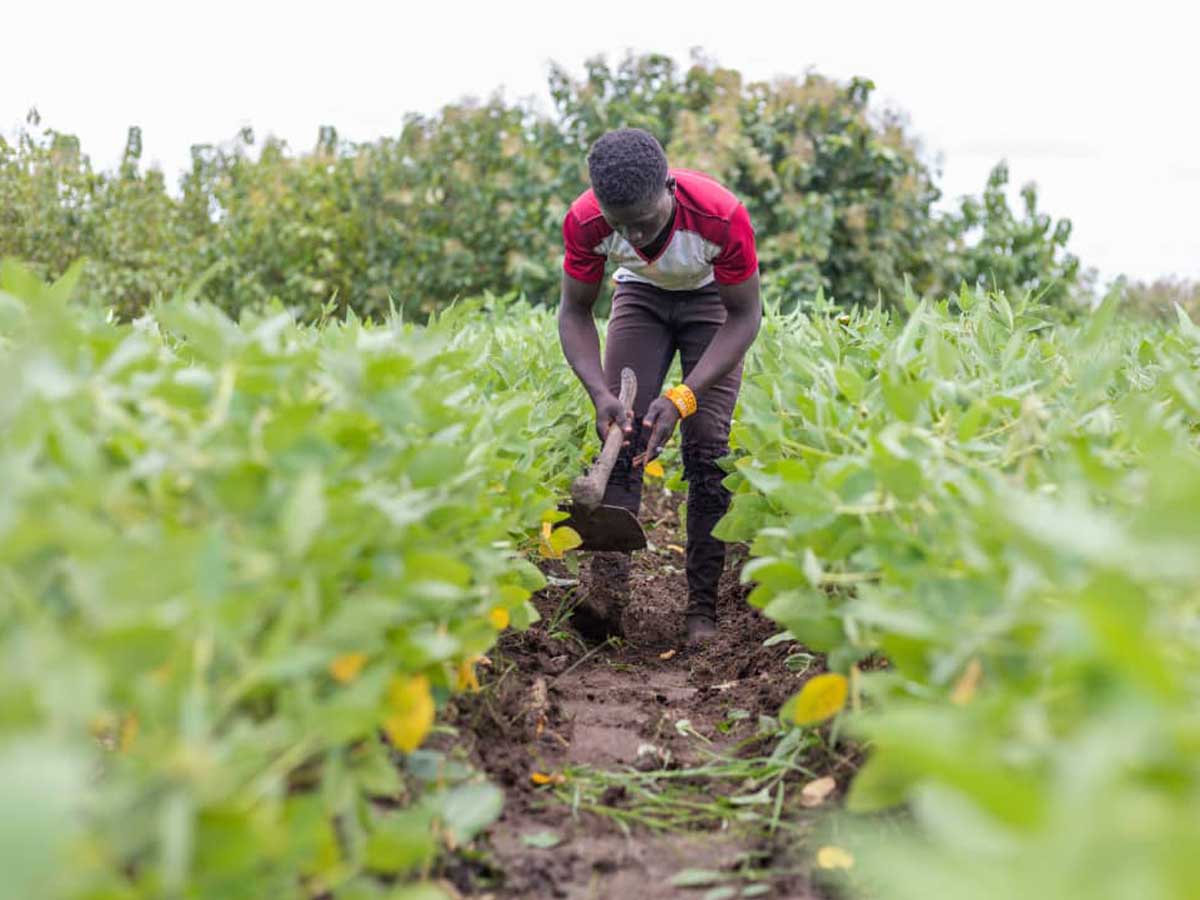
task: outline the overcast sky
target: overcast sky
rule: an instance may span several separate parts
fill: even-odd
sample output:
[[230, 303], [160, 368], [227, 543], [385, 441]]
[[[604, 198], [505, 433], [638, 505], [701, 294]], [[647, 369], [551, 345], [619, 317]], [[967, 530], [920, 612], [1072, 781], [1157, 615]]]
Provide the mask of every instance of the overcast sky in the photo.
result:
[[95, 164], [111, 167], [119, 157], [129, 124], [143, 127], [145, 157], [172, 173], [185, 166], [191, 143], [229, 140], [243, 124], [285, 138], [294, 149], [310, 149], [320, 124], [334, 124], [342, 136], [360, 141], [399, 131], [405, 112], [431, 112], [466, 95], [487, 96], [501, 86], [509, 99], [531, 97], [547, 103], [546, 74], [552, 60], [580, 73], [586, 57], [605, 53], [613, 63], [627, 50], [664, 52], [686, 62], [692, 47], [754, 79], [815, 71], [841, 79], [861, 74], [876, 81], [878, 101], [906, 112], [931, 161], [942, 157], [941, 186], [948, 199], [982, 190], [989, 170], [1001, 157], [1009, 160], [1014, 186], [1036, 180], [1044, 210], [1073, 219], [1072, 249], [1107, 279], [1121, 273], [1145, 279], [1172, 274], [1200, 279], [1200, 99], [1200, 54], [1195, 17], [1183, 3], [1155, 0], [1118, 4], [1017, 0], [1004, 3], [860, 0], [856, 3], [667, 2], [552, 2], [384, 4], [354, 0], [317, 4], [241, 1], [10, 2], [0, 18], [0, 130], [11, 135], [30, 106], [38, 106], [46, 125], [78, 134]]

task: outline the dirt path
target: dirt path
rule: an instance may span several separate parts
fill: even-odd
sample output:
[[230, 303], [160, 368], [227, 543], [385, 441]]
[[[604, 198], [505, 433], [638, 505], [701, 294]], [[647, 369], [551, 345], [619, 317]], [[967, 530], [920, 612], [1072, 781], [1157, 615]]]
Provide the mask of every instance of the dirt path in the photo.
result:
[[[775, 627], [745, 603], [746, 588], [738, 583], [742, 552], [733, 547], [719, 596], [720, 635], [709, 647], [693, 652], [683, 646], [683, 612], [686, 590], [675, 497], [650, 490], [642, 516], [652, 546], [634, 556], [633, 599], [625, 617], [626, 640], [597, 647], [582, 644], [564, 619], [575, 589], [565, 569], [556, 568], [557, 580], [534, 599], [544, 619], [525, 633], [504, 637], [480, 695], [460, 701], [455, 720], [461, 740], [474, 741], [469, 754], [506, 792], [505, 812], [484, 840], [486, 851], [447, 874], [465, 895], [505, 898], [699, 898], [715, 890], [716, 897], [816, 897], [805, 868], [808, 852], [801, 835], [806, 823], [788, 811], [790, 831], [768, 834], [760, 827], [739, 827], [729, 814], [714, 814], [711, 800], [746, 789], [735, 777], [638, 780], [638, 773], [673, 773], [715, 763], [716, 755], [734, 761], [769, 753], [775, 738], [757, 738], [761, 716], [775, 716], [781, 704], [822, 666], [819, 658], [798, 667], [794, 643], [763, 647]], [[728, 878], [698, 890], [675, 886], [671, 880], [687, 869], [709, 870]], [[789, 774], [784, 781], [790, 790], [840, 764], [814, 751], [809, 775]], [[558, 779], [565, 781], [537, 786], [530, 777], [536, 772]]]

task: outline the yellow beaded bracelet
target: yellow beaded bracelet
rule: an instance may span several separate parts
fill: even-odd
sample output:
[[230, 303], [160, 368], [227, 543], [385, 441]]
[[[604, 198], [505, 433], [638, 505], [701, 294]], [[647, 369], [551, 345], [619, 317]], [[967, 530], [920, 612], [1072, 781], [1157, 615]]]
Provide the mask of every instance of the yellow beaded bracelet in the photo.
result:
[[676, 407], [680, 411], [681, 418], [685, 418], [697, 411], [697, 400], [691, 389], [685, 384], [681, 384], [666, 390], [665, 395]]

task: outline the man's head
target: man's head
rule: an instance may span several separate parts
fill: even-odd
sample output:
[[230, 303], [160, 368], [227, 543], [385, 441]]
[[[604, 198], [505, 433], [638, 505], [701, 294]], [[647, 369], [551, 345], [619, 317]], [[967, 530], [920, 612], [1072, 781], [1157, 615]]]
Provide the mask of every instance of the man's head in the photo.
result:
[[609, 224], [632, 244], [639, 248], [650, 243], [668, 222], [673, 208], [670, 190], [674, 185], [669, 176], [666, 156], [660, 143], [648, 132], [634, 127], [607, 132], [594, 143], [587, 157], [590, 180], [601, 210]]

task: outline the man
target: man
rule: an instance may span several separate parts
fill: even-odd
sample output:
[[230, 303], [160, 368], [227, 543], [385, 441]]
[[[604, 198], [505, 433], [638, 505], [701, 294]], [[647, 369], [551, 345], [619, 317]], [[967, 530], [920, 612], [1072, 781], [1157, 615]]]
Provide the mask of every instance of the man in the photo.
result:
[[[651, 134], [640, 129], [620, 129], [601, 136], [587, 156], [591, 187], [572, 204], [563, 223], [565, 257], [558, 325], [564, 355], [593, 401], [601, 441], [613, 422], [622, 425], [627, 439], [611, 476], [603, 502], [639, 511], [644, 465], [658, 456], [682, 419], [682, 457], [688, 488], [686, 566], [689, 596], [685, 616], [688, 644], [703, 644], [716, 633], [717, 585], [725, 560], [725, 545], [710, 534], [731, 501], [716, 460], [727, 454], [731, 418], [739, 391], [744, 354], [756, 336], [762, 318], [754, 232], [745, 207], [723, 186], [700, 172], [669, 168], [663, 148]], [[591, 636], [620, 633], [620, 617], [629, 593], [629, 553], [595, 553], [575, 622]], [[608, 260], [618, 265], [602, 368], [593, 311]], [[624, 415], [617, 397], [620, 371], [627, 365], [637, 373], [638, 389], [630, 419]], [[682, 383], [659, 395], [676, 351], [681, 355]]]

